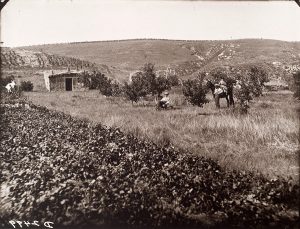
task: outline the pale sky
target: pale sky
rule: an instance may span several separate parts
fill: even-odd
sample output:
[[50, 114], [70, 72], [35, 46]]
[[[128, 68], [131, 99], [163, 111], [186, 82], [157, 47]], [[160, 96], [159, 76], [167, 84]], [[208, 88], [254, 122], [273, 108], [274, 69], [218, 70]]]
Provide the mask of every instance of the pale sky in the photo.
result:
[[274, 2], [236, 2], [186, 1], [146, 1], [110, 0], [10, 0], [1, 12], [1, 40], [4, 46], [16, 46], [40, 44], [87, 41], [110, 40], [146, 38], [202, 40], [237, 39], [246, 38], [257, 38], [274, 39], [290, 41], [300, 41], [300, 8], [294, 1]]

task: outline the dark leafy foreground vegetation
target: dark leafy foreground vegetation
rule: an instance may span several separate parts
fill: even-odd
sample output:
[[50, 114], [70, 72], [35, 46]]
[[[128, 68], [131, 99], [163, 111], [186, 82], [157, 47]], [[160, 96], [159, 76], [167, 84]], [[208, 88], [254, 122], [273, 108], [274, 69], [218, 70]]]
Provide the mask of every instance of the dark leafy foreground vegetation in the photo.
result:
[[184, 152], [180, 152], [171, 147], [162, 148], [150, 142], [141, 141], [133, 136], [124, 134], [118, 129], [113, 129], [100, 125], [94, 125], [84, 120], [79, 120], [67, 115], [32, 105], [25, 105], [5, 104], [2, 110], [2, 135], [0, 155], [1, 185], [0, 213], [1, 227], [10, 228], [8, 224], [9, 219], [32, 221], [32, 220], [51, 221], [55, 223], [54, 228], [77, 228], [140, 227], [204, 227], [233, 227], [262, 228], [266, 227], [295, 228], [299, 227], [299, 186], [284, 180], [268, 180], [257, 174], [239, 171], [225, 171], [214, 161]]

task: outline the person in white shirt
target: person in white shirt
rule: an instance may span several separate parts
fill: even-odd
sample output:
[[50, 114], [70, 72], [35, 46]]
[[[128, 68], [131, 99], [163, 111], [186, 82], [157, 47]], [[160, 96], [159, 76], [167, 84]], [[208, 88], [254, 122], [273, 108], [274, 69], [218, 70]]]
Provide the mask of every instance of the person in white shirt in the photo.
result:
[[169, 94], [166, 90], [166, 92], [164, 92], [163, 97], [159, 102], [160, 107], [165, 108], [169, 106], [170, 102]]

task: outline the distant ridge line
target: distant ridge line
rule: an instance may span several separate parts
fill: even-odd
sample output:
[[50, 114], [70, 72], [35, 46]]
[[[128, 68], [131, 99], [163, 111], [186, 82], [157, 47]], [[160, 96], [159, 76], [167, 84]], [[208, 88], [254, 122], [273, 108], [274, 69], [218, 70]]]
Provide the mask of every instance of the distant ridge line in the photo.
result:
[[189, 39], [172, 39], [154, 38], [134, 38], [130, 39], [124, 39], [108, 40], [88, 41], [68, 42], [55, 43], [39, 44], [21, 46], [13, 47], [14, 48], [32, 47], [37, 46], [57, 45], [74, 44], [93, 43], [107, 43], [111, 42], [114, 43], [118, 42], [137, 41], [150, 41], [154, 40], [161, 41], [188, 42], [207, 41], [218, 41], [222, 42], [227, 41], [225, 42], [236, 41], [256, 40], [273, 41], [278, 41], [292, 43], [296, 42], [296, 43], [300, 42], [300, 41], [288, 41], [272, 39], [256, 38], [244, 38], [238, 39], [218, 40], [209, 40]]

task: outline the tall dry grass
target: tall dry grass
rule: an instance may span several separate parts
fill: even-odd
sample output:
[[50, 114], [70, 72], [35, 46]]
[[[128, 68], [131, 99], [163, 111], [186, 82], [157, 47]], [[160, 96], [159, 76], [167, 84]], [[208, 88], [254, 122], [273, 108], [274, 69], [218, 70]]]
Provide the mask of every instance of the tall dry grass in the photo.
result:
[[228, 169], [248, 170], [261, 173], [272, 178], [278, 176], [286, 178], [290, 177], [296, 182], [299, 177], [299, 166], [298, 162], [299, 150], [299, 140], [298, 136], [299, 126], [299, 121], [296, 109], [298, 105], [290, 93], [269, 93], [253, 102], [248, 116], [241, 116], [230, 109], [225, 108], [225, 101], [221, 102], [222, 109], [217, 111], [212, 101], [201, 108], [187, 105], [183, 97], [177, 93], [170, 95], [178, 109], [166, 111], [156, 111], [151, 101], [132, 106], [131, 103], [121, 98], [106, 98], [95, 91], [86, 92], [26, 93], [27, 98], [35, 103], [79, 117], [84, 118], [96, 123], [100, 122], [108, 126], [117, 127], [128, 133], [132, 133], [140, 138], [153, 141], [161, 145], [171, 144], [182, 151], [186, 151], [215, 159], [223, 166]]

